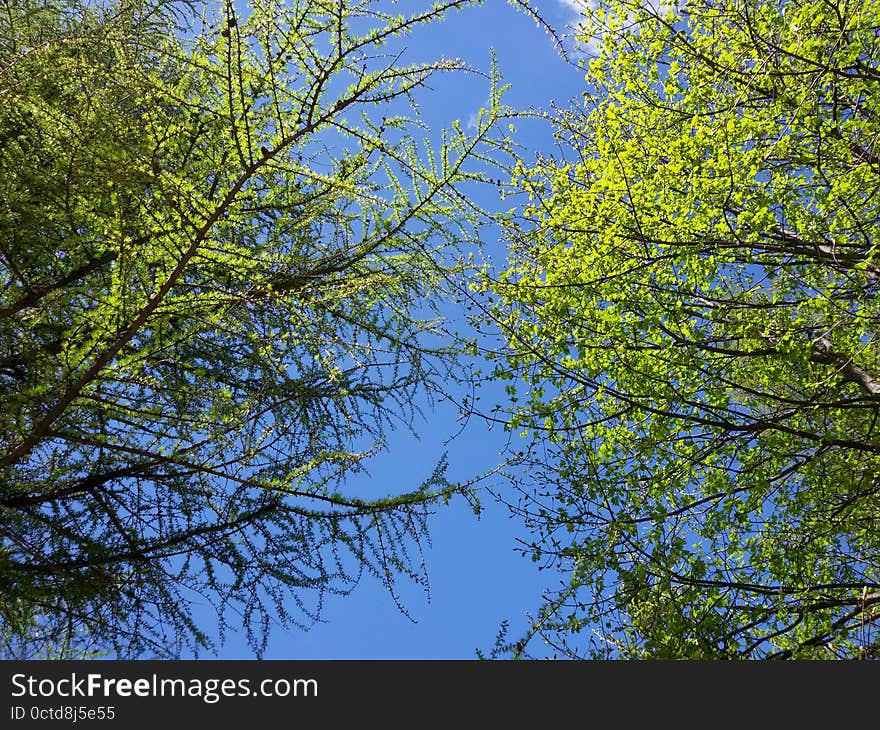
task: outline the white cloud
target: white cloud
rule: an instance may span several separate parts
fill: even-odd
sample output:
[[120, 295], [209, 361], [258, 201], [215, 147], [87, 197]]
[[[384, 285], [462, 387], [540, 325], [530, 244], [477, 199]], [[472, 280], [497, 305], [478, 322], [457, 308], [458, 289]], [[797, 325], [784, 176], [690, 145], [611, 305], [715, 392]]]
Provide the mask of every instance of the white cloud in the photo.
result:
[[[568, 8], [573, 12], [580, 15], [585, 8], [594, 9], [599, 5], [600, 0], [556, 0], [556, 2]], [[656, 10], [666, 10], [670, 9], [674, 6], [665, 0], [646, 0], [641, 4]]]
[[597, 4], [595, 0], [556, 0], [561, 4], [568, 7], [573, 11], [579, 14], [585, 6], [588, 7], [595, 8]]
[[[563, 37], [569, 49], [576, 45], [575, 55], [585, 56], [598, 55], [601, 43], [601, 35], [596, 35], [599, 29], [594, 29], [594, 36], [585, 43], [581, 42], [575, 44], [574, 37], [586, 10], [596, 10], [602, 0], [554, 0], [555, 4], [568, 10], [568, 18], [564, 21], [565, 29]], [[641, 0], [642, 7], [649, 8], [655, 12], [665, 13], [678, 7], [677, 0]], [[549, 0], [542, 0], [542, 4], [546, 5]]]
[[570, 54], [573, 52], [577, 56], [598, 54], [599, 49], [599, 39], [595, 38], [591, 39], [585, 44], [583, 42], [575, 43], [574, 37], [586, 10], [595, 10], [600, 0], [555, 0], [555, 3], [568, 10], [567, 17], [564, 22], [565, 30], [563, 37]]

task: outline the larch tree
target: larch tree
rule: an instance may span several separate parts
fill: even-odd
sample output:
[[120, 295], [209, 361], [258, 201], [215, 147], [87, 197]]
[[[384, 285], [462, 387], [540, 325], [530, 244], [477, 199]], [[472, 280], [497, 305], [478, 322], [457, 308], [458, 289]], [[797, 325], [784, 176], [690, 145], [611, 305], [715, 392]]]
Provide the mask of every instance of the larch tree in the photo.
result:
[[406, 15], [389, 15], [372, 0], [256, 0], [250, 4], [156, 0], [12, 0], [0, 5], [0, 490], [0, 616], [13, 654], [28, 656], [55, 640], [128, 657], [174, 656], [214, 646], [212, 633], [191, 613], [194, 599], [215, 607], [222, 636], [228, 622], [244, 631], [255, 652], [264, 651], [270, 621], [307, 624], [319, 613], [324, 594], [347, 592], [367, 573], [394, 591], [398, 579], [425, 580], [420, 551], [431, 506], [467, 488], [447, 482], [442, 468], [377, 500], [351, 492], [347, 480], [381, 449], [388, 429], [412, 424], [418, 408], [458, 379], [458, 342], [444, 328], [436, 306], [459, 280], [480, 213], [467, 193], [507, 145], [495, 124], [504, 113], [493, 80], [489, 106], [470, 130], [453, 125], [433, 147], [417, 114], [418, 97], [436, 74], [468, 70], [457, 59], [407, 65], [392, 41], [471, 2], [407, 3]]

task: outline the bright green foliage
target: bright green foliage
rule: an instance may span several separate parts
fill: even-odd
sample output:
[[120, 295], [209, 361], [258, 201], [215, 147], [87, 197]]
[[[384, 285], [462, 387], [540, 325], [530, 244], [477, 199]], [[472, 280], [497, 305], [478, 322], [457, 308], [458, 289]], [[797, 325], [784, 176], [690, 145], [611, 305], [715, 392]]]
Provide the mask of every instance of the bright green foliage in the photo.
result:
[[424, 580], [417, 549], [430, 503], [453, 492], [439, 467], [424, 485], [398, 485], [397, 494], [377, 500], [342, 493], [346, 479], [383, 445], [383, 432], [394, 423], [409, 424], [421, 395], [442, 391], [455, 372], [456, 345], [445, 334], [432, 306], [460, 272], [459, 246], [472, 241], [475, 210], [460, 190], [502, 149], [492, 130], [501, 110], [494, 87], [490, 107], [469, 135], [454, 127], [433, 150], [413, 136], [421, 133], [411, 105], [434, 74], [460, 69], [458, 61], [403, 66], [388, 41], [469, 3], [407, 4], [406, 16], [390, 17], [368, 0], [260, 0], [250, 5], [214, 2], [37, 0], [2, 4], [0, 17], [0, 402], [0, 622], [62, 633], [77, 625], [90, 642], [122, 656], [167, 655], [212, 643], [191, 618], [191, 600], [211, 601], [222, 621], [235, 612], [256, 652], [262, 650], [270, 618], [309, 623], [326, 591], [345, 592], [366, 572], [393, 589], [399, 575]]
[[599, 55], [587, 64], [585, 103], [558, 115], [558, 136], [572, 153], [567, 164], [551, 160], [522, 172], [515, 183], [533, 202], [507, 227], [512, 244], [509, 270], [487, 285], [503, 299], [497, 312], [509, 342], [507, 360], [496, 373], [525, 394], [512, 426], [530, 436], [520, 509], [534, 533], [534, 559], [562, 564], [571, 574], [570, 586], [549, 599], [534, 629], [565, 655], [668, 658], [727, 657], [856, 657], [875, 654], [880, 588], [880, 220], [880, 4], [874, 0], [807, 1], [695, 0], [676, 10], [664, 4], [605, 2], [585, 20], [583, 41], [592, 36]]

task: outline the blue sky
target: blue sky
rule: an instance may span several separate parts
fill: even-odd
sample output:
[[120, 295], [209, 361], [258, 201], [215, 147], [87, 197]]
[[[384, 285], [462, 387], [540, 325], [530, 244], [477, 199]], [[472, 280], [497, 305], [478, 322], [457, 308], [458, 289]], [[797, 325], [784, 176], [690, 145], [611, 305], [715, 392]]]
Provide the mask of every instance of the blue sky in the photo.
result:
[[[536, 565], [515, 551], [517, 537], [525, 537], [523, 527], [487, 494], [479, 521], [462, 499], [438, 510], [431, 524], [432, 543], [425, 553], [431, 596], [414, 586], [404, 586], [400, 597], [410, 617], [401, 612], [390, 595], [378, 582], [366, 577], [349, 596], [326, 596], [322, 621], [308, 630], [273, 628], [265, 659], [475, 658], [477, 649], [490, 650], [502, 620], [509, 620], [513, 638], [528, 627], [527, 612], [538, 609], [542, 590], [565, 578], [538, 571]], [[489, 68], [490, 48], [494, 48], [503, 82], [512, 86], [503, 99], [509, 106], [548, 108], [552, 100], [561, 105], [581, 96], [583, 72], [560, 59], [551, 38], [527, 16], [502, 0], [487, 0], [482, 7], [469, 8], [400, 42], [406, 49], [402, 62], [440, 56], [461, 58], [475, 66]], [[472, 419], [455, 439], [448, 440], [462, 429], [456, 408], [442, 403], [415, 426], [421, 437], [417, 440], [405, 432], [391, 435], [388, 451], [373, 462], [362, 486], [366, 492], [399, 493], [418, 485], [429, 475], [444, 452], [448, 452], [450, 478], [466, 480], [499, 464], [507, 436], [499, 427], [489, 430], [479, 419]], [[447, 125], [457, 118], [465, 122], [487, 100], [488, 84], [449, 78], [437, 82], [421, 98], [423, 117], [432, 127]], [[552, 152], [552, 132], [547, 124], [518, 124], [527, 162], [539, 151]], [[576, 0], [533, 0], [533, 4], [554, 26], [562, 28], [573, 19]], [[254, 656], [243, 638], [231, 633], [216, 656], [227, 660]], [[489, 239], [486, 250], [497, 263], [503, 263], [503, 248]], [[483, 395], [483, 404], [501, 396], [495, 391]], [[406, 13], [405, 0], [398, 5]], [[503, 205], [487, 199], [485, 204]]]

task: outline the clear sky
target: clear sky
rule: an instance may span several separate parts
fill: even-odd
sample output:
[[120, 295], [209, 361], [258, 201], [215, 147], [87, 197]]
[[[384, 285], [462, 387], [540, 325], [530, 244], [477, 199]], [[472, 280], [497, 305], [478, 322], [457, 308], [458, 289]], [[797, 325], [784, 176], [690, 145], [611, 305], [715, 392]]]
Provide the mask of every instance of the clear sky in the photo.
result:
[[[490, 650], [502, 620], [510, 620], [510, 637], [517, 637], [528, 625], [526, 613], [538, 609], [542, 590], [563, 578], [537, 569], [532, 562], [515, 551], [517, 537], [525, 537], [523, 527], [486, 494], [479, 522], [463, 500], [439, 509], [431, 523], [432, 544], [425, 552], [431, 597], [415, 587], [403, 591], [401, 598], [411, 618], [402, 613], [382, 585], [367, 576], [350, 596], [326, 596], [322, 622], [307, 630], [273, 628], [265, 659], [476, 658], [476, 649]], [[551, 38], [528, 17], [502, 0], [487, 0], [483, 6], [467, 9], [400, 42], [407, 48], [402, 62], [440, 56], [461, 58], [480, 68], [489, 68], [489, 48], [494, 48], [504, 82], [512, 86], [504, 99], [510, 106], [548, 108], [552, 100], [561, 105], [581, 96], [583, 73], [558, 57]], [[388, 452], [371, 463], [368, 492], [400, 493], [420, 484], [430, 473], [444, 452], [448, 451], [451, 478], [465, 480], [496, 465], [507, 437], [498, 427], [490, 431], [483, 422], [473, 418], [454, 440], [444, 443], [461, 428], [455, 408], [440, 405], [415, 426], [421, 437], [417, 442], [407, 434], [393, 434]], [[487, 99], [488, 85], [451, 78], [440, 81], [420, 97], [423, 118], [431, 125], [447, 125], [456, 118], [465, 121]], [[530, 160], [538, 150], [552, 152], [551, 129], [533, 124], [520, 127], [525, 159]], [[556, 27], [562, 28], [573, 19], [575, 0], [533, 0], [532, 4]], [[217, 658], [229, 659], [253, 657], [243, 638], [230, 633]], [[496, 241], [487, 241], [489, 253], [497, 260], [504, 255]], [[405, 14], [406, 0], [397, 3]]]

